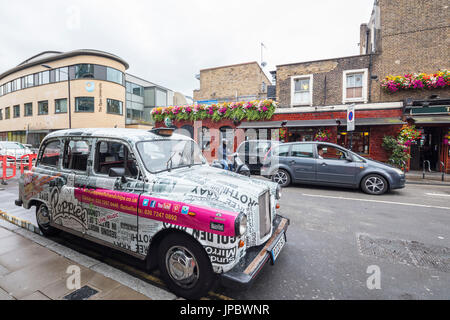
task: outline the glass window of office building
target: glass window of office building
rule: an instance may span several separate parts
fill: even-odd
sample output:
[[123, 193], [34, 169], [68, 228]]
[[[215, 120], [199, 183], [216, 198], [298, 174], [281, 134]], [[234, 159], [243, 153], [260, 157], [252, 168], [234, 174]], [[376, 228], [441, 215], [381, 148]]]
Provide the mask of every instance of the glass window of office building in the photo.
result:
[[20, 117], [20, 105], [17, 105], [13, 106], [13, 117], [15, 118]]
[[38, 104], [38, 115], [47, 115], [48, 113], [48, 101], [39, 101]]
[[86, 78], [94, 78], [94, 65], [92, 64], [78, 64], [80, 65], [75, 65], [75, 79]]
[[65, 98], [61, 99], [56, 99], [55, 102], [55, 113], [66, 113], [67, 111], [67, 99]]
[[32, 103], [25, 103], [24, 106], [24, 116], [32, 116]]
[[107, 112], [109, 113], [121, 115], [123, 114], [123, 105], [122, 101], [111, 99], [107, 99]]
[[75, 111], [78, 112], [94, 112], [94, 98], [92, 97], [76, 97], [75, 100]]
[[111, 68], [107, 67], [106, 74], [106, 80], [118, 83], [119, 84], [123, 84], [123, 74], [121, 71]]

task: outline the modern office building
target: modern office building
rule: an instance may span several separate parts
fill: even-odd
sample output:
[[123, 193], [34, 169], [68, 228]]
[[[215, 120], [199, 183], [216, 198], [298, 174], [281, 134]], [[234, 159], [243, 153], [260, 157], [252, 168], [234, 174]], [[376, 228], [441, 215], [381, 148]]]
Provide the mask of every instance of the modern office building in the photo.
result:
[[125, 76], [126, 90], [126, 108], [127, 112], [126, 117], [126, 127], [137, 128], [148, 127], [149, 125], [153, 126], [154, 122], [152, 121], [150, 111], [155, 107], [165, 107], [174, 104], [174, 91], [127, 73]]
[[104, 51], [83, 49], [68, 52], [46, 51], [29, 58], [15, 67], [0, 74], [0, 140], [18, 141], [38, 146], [43, 137], [51, 131], [68, 128], [97, 127], [114, 127], [151, 128], [150, 109], [156, 106], [166, 106], [173, 103], [174, 91], [125, 73], [129, 66], [125, 60], [113, 54]]

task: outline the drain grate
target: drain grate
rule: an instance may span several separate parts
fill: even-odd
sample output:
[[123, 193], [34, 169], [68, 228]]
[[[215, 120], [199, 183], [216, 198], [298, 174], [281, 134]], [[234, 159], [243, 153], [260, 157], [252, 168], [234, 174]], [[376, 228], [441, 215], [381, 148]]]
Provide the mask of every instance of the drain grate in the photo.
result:
[[382, 258], [394, 263], [401, 263], [414, 266], [432, 269], [444, 272], [450, 272], [450, 248], [432, 245], [428, 245], [415, 241], [395, 240], [380, 238], [374, 238], [367, 235], [360, 234], [358, 237], [358, 245], [361, 254], [371, 256]]
[[89, 286], [86, 285], [65, 296], [64, 297], [63, 299], [68, 300], [85, 300], [99, 292]]

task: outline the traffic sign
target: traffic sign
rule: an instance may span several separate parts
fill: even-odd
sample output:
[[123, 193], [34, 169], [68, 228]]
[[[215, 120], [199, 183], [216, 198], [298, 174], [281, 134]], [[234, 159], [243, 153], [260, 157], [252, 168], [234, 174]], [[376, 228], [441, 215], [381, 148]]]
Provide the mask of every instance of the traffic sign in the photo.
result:
[[355, 106], [354, 104], [347, 106], [347, 131], [354, 131], [355, 129]]

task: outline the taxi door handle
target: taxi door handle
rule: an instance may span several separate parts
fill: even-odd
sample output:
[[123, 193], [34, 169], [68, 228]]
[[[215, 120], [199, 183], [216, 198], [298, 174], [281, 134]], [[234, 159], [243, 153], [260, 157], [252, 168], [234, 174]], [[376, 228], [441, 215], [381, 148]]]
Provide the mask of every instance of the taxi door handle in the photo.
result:
[[322, 165], [320, 166], [326, 166], [328, 165], [324, 162], [320, 164]]

